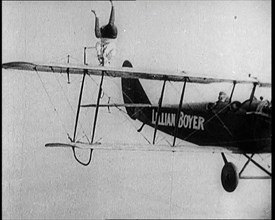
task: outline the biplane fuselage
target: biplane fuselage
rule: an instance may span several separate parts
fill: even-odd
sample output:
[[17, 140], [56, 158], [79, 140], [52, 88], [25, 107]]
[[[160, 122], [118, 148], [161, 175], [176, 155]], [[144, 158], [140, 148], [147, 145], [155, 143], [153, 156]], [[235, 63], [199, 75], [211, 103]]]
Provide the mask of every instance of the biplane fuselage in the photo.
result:
[[[69, 74], [80, 74], [82, 77], [73, 135], [72, 137], [68, 136], [70, 143], [49, 143], [44, 146], [49, 147], [67, 147], [72, 148], [73, 154], [76, 161], [85, 166], [89, 165], [92, 157], [92, 153], [94, 149], [107, 150], [113, 149], [122, 150], [137, 150], [137, 148], [117, 145], [104, 145], [94, 141], [95, 131], [98, 113], [100, 107], [117, 107], [121, 106], [126, 108], [127, 113], [132, 119], [141, 121], [143, 124], [139, 131], [146, 125], [154, 128], [153, 142], [148, 146], [138, 147], [139, 150], [181, 152], [186, 148], [184, 144], [175, 144], [177, 139], [183, 140], [201, 146], [220, 147], [224, 164], [221, 175], [221, 181], [224, 188], [227, 192], [232, 192], [237, 188], [239, 178], [245, 178], [241, 176], [250, 161], [252, 163], [268, 175], [267, 177], [271, 179], [272, 173], [254, 160], [253, 155], [261, 153], [271, 153], [271, 125], [272, 111], [271, 102], [259, 101], [253, 98], [256, 86], [271, 87], [270, 83], [261, 82], [255, 79], [244, 80], [215, 78], [211, 77], [188, 75], [184, 73], [175, 75], [161, 74], [131, 69], [132, 65], [127, 59], [123, 64], [123, 68], [92, 67], [87, 65], [51, 64], [38, 64], [22, 62], [13, 62], [3, 64], [1, 68], [41, 72], [66, 73], [69, 81]], [[187, 103], [183, 101], [185, 86], [188, 83], [219, 83], [222, 82], [229, 82], [233, 84], [231, 95], [227, 102], [211, 102]], [[120, 104], [114, 103], [100, 104], [100, 99], [102, 91], [103, 80], [105, 76], [110, 77], [121, 77], [123, 99], [124, 103]], [[83, 143], [76, 140], [78, 120], [81, 107], [95, 107], [95, 113], [91, 139], [87, 143]], [[82, 104], [81, 101], [85, 78], [86, 75], [94, 75], [101, 76], [96, 104]], [[179, 105], [162, 105], [162, 102], [166, 81], [184, 82]], [[163, 86], [158, 105], [152, 105], [139, 80], [139, 79], [158, 80], [163, 81]], [[245, 83], [253, 84], [253, 88], [249, 99], [242, 103], [235, 101], [231, 102], [232, 97], [234, 90], [236, 84], [242, 84]], [[237, 171], [235, 165], [227, 160], [224, 153], [225, 148], [234, 153], [238, 153], [243, 155], [248, 159], [239, 173]], [[156, 134], [158, 130], [170, 135], [174, 137], [173, 143], [168, 146], [163, 146], [155, 144]], [[75, 148], [91, 149], [89, 159], [86, 163], [78, 159], [75, 152]]]
[[[181, 110], [178, 125], [178, 131], [176, 135], [177, 138], [203, 146], [235, 147], [244, 152], [271, 152], [271, 125], [269, 116], [254, 114], [248, 114], [241, 112], [232, 112], [228, 109], [218, 113], [219, 109], [208, 109], [209, 103], [190, 103], [188, 104], [183, 104]], [[174, 135], [176, 117], [178, 106], [166, 107], [162, 106], [158, 122], [158, 130], [162, 131], [170, 135]], [[152, 127], [155, 127], [157, 116], [157, 107], [149, 108], [144, 107], [143, 109], [139, 108], [135, 108], [131, 117], [140, 121]]]
[[[271, 153], [271, 112], [269, 108], [265, 113], [257, 107], [262, 104], [262, 101], [249, 99], [242, 103], [235, 101], [231, 103], [219, 102], [213, 103], [209, 102], [191, 103], [182, 103], [179, 113], [179, 105], [160, 106], [140, 107], [126, 107], [128, 115], [133, 119], [137, 119], [145, 124], [172, 136], [201, 146], [213, 146], [231, 148], [233, 151], [247, 153]], [[138, 79], [122, 79], [123, 100], [127, 104], [151, 104], [151, 103]], [[131, 67], [131, 63], [126, 61], [123, 66]]]

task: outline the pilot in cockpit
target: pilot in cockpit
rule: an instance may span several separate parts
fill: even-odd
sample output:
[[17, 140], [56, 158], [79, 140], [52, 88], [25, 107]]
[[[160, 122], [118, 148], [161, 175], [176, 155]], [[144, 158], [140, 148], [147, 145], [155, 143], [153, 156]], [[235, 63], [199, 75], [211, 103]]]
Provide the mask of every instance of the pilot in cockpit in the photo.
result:
[[225, 92], [224, 91], [220, 91], [218, 97], [218, 99], [214, 105], [213, 108], [221, 108], [227, 105], [228, 103], [229, 105], [229, 98]]
[[224, 107], [229, 104], [229, 97], [227, 95], [224, 91], [220, 91], [218, 96], [218, 100], [214, 103], [209, 103], [208, 105], [208, 109], [217, 109], [217, 108], [219, 109]]
[[229, 103], [229, 98], [225, 92], [224, 91], [220, 91], [219, 94], [217, 103], [218, 102]]

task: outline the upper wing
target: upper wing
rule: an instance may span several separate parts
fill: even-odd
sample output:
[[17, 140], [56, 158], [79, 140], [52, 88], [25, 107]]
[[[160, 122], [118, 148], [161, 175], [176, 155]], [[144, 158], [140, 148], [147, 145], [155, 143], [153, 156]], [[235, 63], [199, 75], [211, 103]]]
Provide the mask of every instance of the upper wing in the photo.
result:
[[271, 87], [271, 83], [264, 83], [252, 78], [244, 79], [229, 79], [213, 77], [201, 76], [197, 75], [189, 74], [183, 71], [176, 73], [163, 73], [155, 71], [144, 71], [126, 67], [118, 68], [108, 67], [80, 65], [75, 65], [65, 64], [67, 65], [59, 64], [37, 64], [25, 62], [10, 62], [2, 65], [2, 68], [7, 69], [23, 70], [32, 71], [49, 72], [60, 73], [81, 74], [85, 72], [90, 75], [101, 75], [103, 70], [105, 75], [111, 77], [130, 78], [145, 79], [156, 80], [181, 81], [186, 81], [193, 83], [201, 83], [205, 84], [210, 83], [226, 82], [235, 83], [243, 83], [248, 84], [255, 83], [263, 87]]

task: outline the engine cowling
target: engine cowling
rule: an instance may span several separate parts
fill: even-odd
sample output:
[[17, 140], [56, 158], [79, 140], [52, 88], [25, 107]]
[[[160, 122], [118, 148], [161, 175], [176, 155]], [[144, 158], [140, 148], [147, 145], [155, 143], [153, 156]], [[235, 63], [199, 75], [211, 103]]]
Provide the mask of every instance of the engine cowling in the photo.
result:
[[238, 184], [239, 179], [236, 167], [233, 163], [229, 162], [226, 162], [224, 166], [221, 173], [221, 180], [223, 188], [228, 192], [233, 192], [236, 188]]

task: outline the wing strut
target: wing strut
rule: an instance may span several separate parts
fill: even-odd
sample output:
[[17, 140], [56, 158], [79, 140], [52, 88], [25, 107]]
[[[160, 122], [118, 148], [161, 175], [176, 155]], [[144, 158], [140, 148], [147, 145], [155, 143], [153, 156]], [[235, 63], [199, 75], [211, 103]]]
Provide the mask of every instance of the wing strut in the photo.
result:
[[[69, 72], [69, 68], [66, 69], [68, 82], [66, 83], [70, 84]], [[67, 58], [67, 62], [69, 65], [69, 59], [70, 55], [68, 55]]]
[[98, 114], [99, 104], [102, 91], [102, 87], [104, 75], [105, 71], [102, 71], [102, 74], [100, 83], [98, 95], [97, 100], [95, 112], [94, 121], [92, 133], [91, 143], [90, 141], [91, 145], [92, 144], [94, 140], [95, 131], [96, 127], [97, 118]]
[[229, 100], [229, 103], [231, 103], [234, 91], [236, 85], [236, 81], [233, 81], [233, 86]]
[[[75, 142], [77, 127], [79, 115], [81, 105], [81, 101], [82, 97], [84, 84], [85, 78], [86, 75], [88, 71], [86, 70], [84, 70], [81, 86], [79, 97], [79, 101], [78, 104], [76, 117], [74, 130], [74, 134], [72, 142]], [[84, 163], [77, 158], [75, 151], [75, 147], [73, 145], [72, 148], [74, 157], [78, 163], [79, 161], [79, 163], [84, 166], [88, 166], [90, 164], [92, 156], [93, 150], [94, 149], [90, 149], [90, 154], [89, 159], [87, 163]]]
[[163, 98], [164, 91], [166, 82], [166, 79], [164, 79], [163, 85], [162, 89], [161, 94], [158, 105], [157, 117], [155, 127], [153, 139], [153, 144], [155, 144], [156, 133], [157, 131], [159, 118], [160, 116], [161, 107]]
[[80, 110], [81, 102], [83, 91], [84, 84], [86, 73], [87, 75], [87, 70], [84, 70], [84, 74], [83, 75], [81, 87], [79, 96], [79, 100], [78, 104], [76, 117], [74, 130], [73, 141], [74, 143], [75, 141], [76, 133], [77, 129], [79, 114]]
[[251, 104], [253, 100], [256, 88], [257, 84], [258, 83], [254, 83], [253, 86], [253, 87], [250, 97], [249, 106], [249, 110], [251, 105]]
[[186, 84], [186, 77], [184, 83], [182, 90], [181, 97], [180, 96], [180, 101], [176, 117], [176, 121], [174, 133], [173, 146], [175, 146], [176, 138], [176, 136], [178, 132], [178, 126], [180, 115], [180, 113], [182, 105], [184, 95]]

